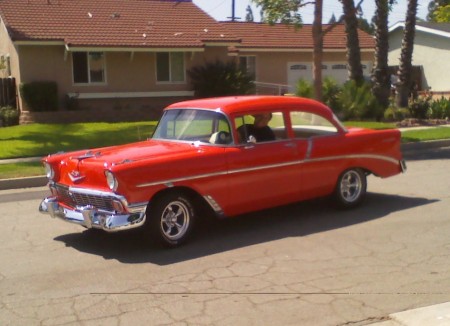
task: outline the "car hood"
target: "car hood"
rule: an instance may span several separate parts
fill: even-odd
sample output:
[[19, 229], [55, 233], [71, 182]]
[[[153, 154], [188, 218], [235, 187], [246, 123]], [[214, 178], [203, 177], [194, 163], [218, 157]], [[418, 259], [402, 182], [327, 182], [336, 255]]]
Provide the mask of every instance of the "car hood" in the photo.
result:
[[79, 152], [75, 155], [71, 155], [69, 159], [74, 160], [82, 161], [86, 163], [93, 163], [99, 161], [106, 167], [145, 159], [158, 158], [177, 155], [184, 153], [198, 150], [199, 143], [178, 142], [151, 140], [124, 145], [102, 148], [87, 151], [78, 156]]
[[56, 178], [59, 183], [70, 185], [93, 185], [101, 185], [106, 188], [104, 171], [110, 169], [124, 168], [131, 164], [137, 165], [140, 160], [143, 164], [174, 161], [187, 157], [195, 155], [195, 153], [208, 151], [211, 146], [200, 146], [200, 143], [179, 142], [151, 140], [124, 145], [87, 150], [49, 156], [45, 160], [54, 166], [57, 174]]

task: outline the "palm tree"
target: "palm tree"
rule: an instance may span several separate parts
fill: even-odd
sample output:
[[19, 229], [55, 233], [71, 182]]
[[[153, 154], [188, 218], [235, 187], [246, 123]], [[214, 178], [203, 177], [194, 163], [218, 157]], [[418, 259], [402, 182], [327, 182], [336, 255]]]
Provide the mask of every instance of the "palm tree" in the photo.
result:
[[409, 0], [407, 10], [405, 22], [404, 32], [401, 49], [400, 64], [399, 63], [398, 78], [396, 100], [397, 105], [401, 107], [406, 107], [408, 104], [408, 97], [410, 92], [412, 81], [411, 74], [412, 76], [412, 57], [414, 45], [415, 31], [416, 19], [418, 0]]
[[363, 71], [361, 63], [361, 58], [359, 42], [358, 33], [358, 20], [356, 14], [357, 10], [355, 7], [353, 0], [340, 0], [343, 5], [344, 20], [347, 38], [347, 57], [349, 73], [349, 78], [359, 84], [363, 83], [364, 79], [363, 75]]
[[388, 66], [388, 52], [389, 48], [388, 37], [388, 19], [389, 5], [388, 0], [375, 0], [376, 10], [374, 19], [375, 29], [375, 64], [372, 75], [372, 81], [373, 83], [372, 90], [380, 105], [385, 109], [389, 106], [390, 88], [390, 78]]
[[322, 26], [323, 0], [316, 0], [315, 3], [314, 14], [314, 18], [312, 30], [313, 42], [314, 46], [313, 53], [313, 67], [314, 89], [315, 99], [321, 102], [322, 98], [322, 73], [323, 51], [323, 35]]

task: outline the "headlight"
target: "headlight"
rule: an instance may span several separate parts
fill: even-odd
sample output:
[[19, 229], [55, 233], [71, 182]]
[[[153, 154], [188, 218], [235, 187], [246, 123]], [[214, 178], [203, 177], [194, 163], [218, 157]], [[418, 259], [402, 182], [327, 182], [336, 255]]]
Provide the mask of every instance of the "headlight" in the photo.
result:
[[111, 171], [107, 170], [106, 172], [105, 170], [105, 174], [108, 186], [111, 190], [116, 191], [118, 187], [118, 182], [114, 175]]
[[53, 180], [53, 179], [55, 175], [54, 169], [53, 168], [49, 163], [45, 162], [44, 161], [44, 165], [46, 176], [49, 180]]

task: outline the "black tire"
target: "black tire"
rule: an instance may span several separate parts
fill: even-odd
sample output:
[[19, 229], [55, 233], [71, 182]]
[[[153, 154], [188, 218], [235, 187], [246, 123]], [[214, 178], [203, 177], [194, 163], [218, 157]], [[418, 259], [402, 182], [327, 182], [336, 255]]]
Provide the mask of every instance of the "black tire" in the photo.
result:
[[178, 193], [170, 193], [154, 200], [156, 201], [151, 204], [147, 212], [147, 218], [146, 225], [147, 233], [151, 238], [151, 242], [155, 242], [167, 247], [175, 247], [180, 245], [186, 241], [192, 231], [194, 221], [195, 219], [194, 208], [188, 196]]
[[336, 202], [339, 207], [344, 208], [352, 208], [358, 206], [365, 199], [367, 187], [367, 180], [366, 175], [364, 171], [358, 168], [352, 168], [343, 172], [340, 176], [336, 185], [334, 193], [334, 197]]

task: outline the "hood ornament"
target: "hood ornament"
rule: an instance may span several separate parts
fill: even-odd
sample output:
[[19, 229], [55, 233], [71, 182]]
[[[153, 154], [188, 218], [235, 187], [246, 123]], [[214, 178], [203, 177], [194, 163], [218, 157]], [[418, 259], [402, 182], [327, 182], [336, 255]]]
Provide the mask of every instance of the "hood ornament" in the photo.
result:
[[70, 178], [74, 183], [82, 181], [85, 177], [86, 176], [82, 176], [79, 171], [75, 170], [73, 170], [68, 174]]

